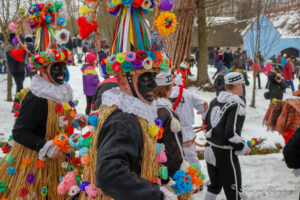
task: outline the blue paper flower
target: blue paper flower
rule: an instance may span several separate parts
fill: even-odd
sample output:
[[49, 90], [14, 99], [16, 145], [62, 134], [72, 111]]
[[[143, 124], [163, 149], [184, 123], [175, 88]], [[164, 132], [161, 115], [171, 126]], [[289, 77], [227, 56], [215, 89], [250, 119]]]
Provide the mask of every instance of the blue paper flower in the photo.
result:
[[133, 2], [133, 0], [122, 0], [122, 4], [125, 6], [130, 6]]
[[38, 4], [32, 4], [28, 10], [29, 15], [30, 14], [33, 14], [40, 10], [40, 5]]
[[62, 17], [58, 17], [57, 24], [60, 25], [65, 25], [65, 19]]
[[82, 182], [80, 185], [79, 183], [79, 187], [81, 191], [85, 191], [85, 187], [89, 185], [90, 184], [89, 181], [82, 181]]
[[176, 191], [176, 194], [185, 194], [190, 192], [192, 188], [191, 178], [185, 172], [181, 170], [177, 170], [173, 177], [174, 181], [175, 179], [175, 183], [176, 184], [172, 185], [172, 189]]
[[45, 19], [45, 20], [47, 23], [51, 23], [52, 22], [52, 18], [51, 15], [47, 15]]

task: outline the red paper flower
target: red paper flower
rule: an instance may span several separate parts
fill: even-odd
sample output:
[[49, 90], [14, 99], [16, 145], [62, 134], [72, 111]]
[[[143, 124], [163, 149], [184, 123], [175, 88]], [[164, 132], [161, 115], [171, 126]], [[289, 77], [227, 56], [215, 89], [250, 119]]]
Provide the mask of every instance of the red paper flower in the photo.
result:
[[69, 126], [66, 131], [67, 134], [72, 135], [74, 132], [74, 127], [73, 126]]
[[24, 187], [21, 191], [20, 195], [21, 197], [25, 197], [28, 193], [28, 192]]
[[7, 145], [3, 145], [5, 146], [1, 146], [3, 147], [1, 148], [4, 154], [7, 154], [9, 151], [9, 149]]
[[19, 114], [19, 111], [16, 111], [14, 115], [15, 118], [17, 118]]
[[56, 104], [57, 112], [58, 113], [62, 113], [63, 112], [63, 108], [62, 104], [58, 103]]

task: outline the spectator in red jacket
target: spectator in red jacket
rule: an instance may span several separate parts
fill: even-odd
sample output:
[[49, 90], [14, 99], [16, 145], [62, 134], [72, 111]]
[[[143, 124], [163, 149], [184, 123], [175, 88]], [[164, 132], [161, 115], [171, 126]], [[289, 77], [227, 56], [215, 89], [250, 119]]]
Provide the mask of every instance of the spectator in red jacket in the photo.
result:
[[283, 76], [285, 81], [287, 85], [291, 86], [292, 92], [294, 92], [295, 91], [293, 81], [294, 77], [293, 79], [293, 68], [291, 63], [291, 59], [289, 58], [288, 58], [286, 63], [283, 68]]

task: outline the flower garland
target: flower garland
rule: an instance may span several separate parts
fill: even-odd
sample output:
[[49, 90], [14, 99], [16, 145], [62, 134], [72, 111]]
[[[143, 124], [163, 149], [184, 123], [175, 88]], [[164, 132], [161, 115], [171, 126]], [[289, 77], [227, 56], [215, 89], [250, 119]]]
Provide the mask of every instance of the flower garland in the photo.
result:
[[45, 51], [36, 53], [29, 58], [28, 59], [28, 63], [29, 63], [27, 67], [30, 71], [35, 72], [37, 71], [40, 65], [45, 66], [46, 66], [52, 63], [61, 62], [67, 62], [69, 65], [73, 63], [73, 61], [72, 54], [70, 50], [63, 46], [62, 48], [54, 49], [48, 49]]
[[167, 70], [171, 68], [171, 62], [170, 58], [166, 57], [163, 56], [160, 52], [156, 51], [146, 51], [138, 50], [137, 52], [133, 52], [119, 53], [112, 55], [108, 58], [102, 62], [101, 66], [104, 73], [104, 75], [116, 75], [121, 73], [121, 72], [125, 73], [133, 71], [137, 71], [141, 69], [151, 70], [152, 69], [159, 69], [163, 71]]
[[144, 12], [142, 13], [148, 14], [153, 11], [155, 4], [154, 0], [108, 0], [106, 4], [107, 9], [110, 13], [114, 15], [118, 14], [119, 10], [124, 6], [131, 6], [135, 8], [139, 8]]

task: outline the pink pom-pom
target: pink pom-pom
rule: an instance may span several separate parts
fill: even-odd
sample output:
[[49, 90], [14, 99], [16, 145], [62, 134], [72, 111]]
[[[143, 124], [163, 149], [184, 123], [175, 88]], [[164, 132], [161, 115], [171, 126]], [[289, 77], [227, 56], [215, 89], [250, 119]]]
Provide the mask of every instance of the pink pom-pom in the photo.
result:
[[63, 179], [63, 181], [58, 185], [57, 190], [60, 195], [64, 195], [65, 194], [69, 191], [72, 186], [77, 185], [77, 182], [76, 181], [74, 172], [68, 172]]
[[166, 156], [165, 151], [160, 151], [156, 158], [156, 162], [161, 163], [163, 163], [167, 161], [167, 157]]
[[85, 187], [85, 190], [89, 197], [93, 198], [92, 199], [96, 197], [98, 193], [98, 191], [97, 187], [93, 184], [89, 184], [89, 185]]
[[9, 26], [9, 30], [14, 31], [16, 31], [16, 26], [14, 22], [10, 22]]

